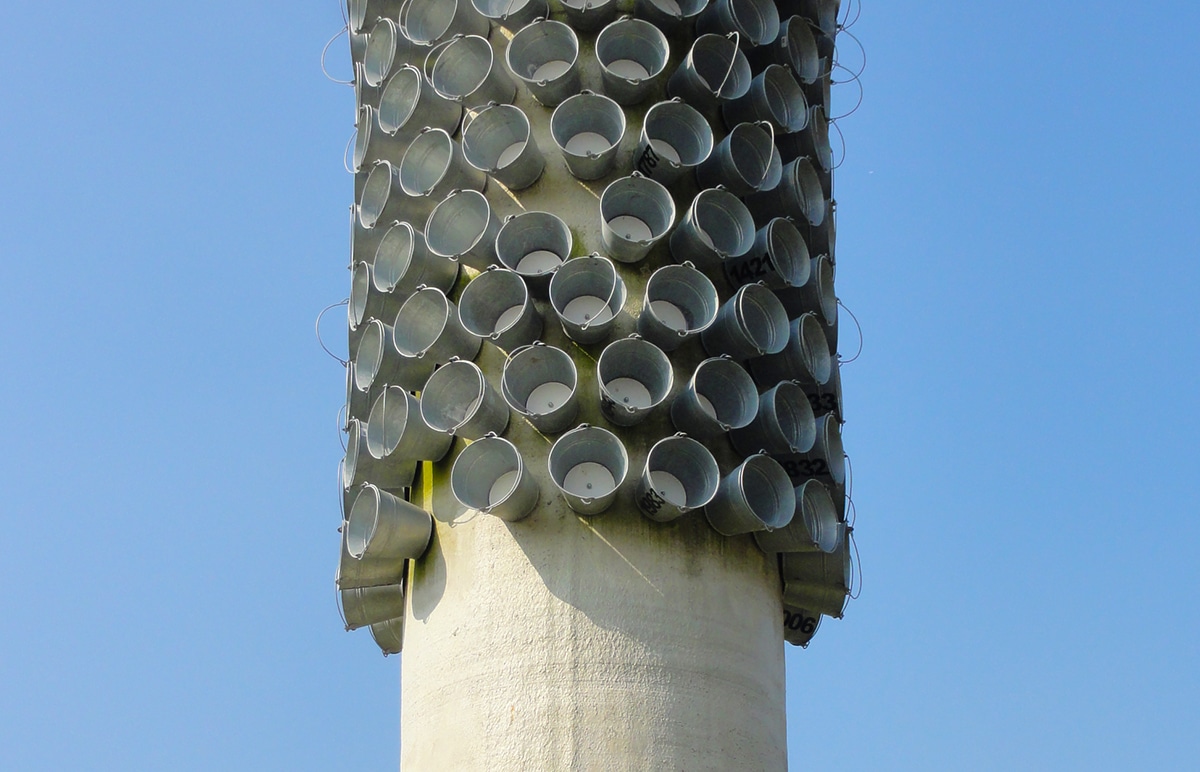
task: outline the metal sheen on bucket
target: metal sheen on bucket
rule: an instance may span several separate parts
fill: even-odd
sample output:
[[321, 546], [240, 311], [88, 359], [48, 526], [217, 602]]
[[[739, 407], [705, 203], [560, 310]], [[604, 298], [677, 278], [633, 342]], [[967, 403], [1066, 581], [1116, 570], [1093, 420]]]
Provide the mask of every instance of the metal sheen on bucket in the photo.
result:
[[420, 406], [421, 417], [434, 430], [476, 441], [489, 433], [500, 434], [507, 428], [509, 417], [507, 406], [499, 394], [486, 380], [481, 370], [473, 362], [454, 359], [433, 372], [422, 391]]
[[642, 310], [638, 318], [638, 334], [665, 351], [673, 351], [686, 340], [699, 334], [715, 321], [719, 306], [717, 291], [711, 280], [688, 262], [683, 265], [668, 265], [655, 270], [647, 282]]
[[473, 279], [461, 293], [458, 307], [459, 317], [465, 329], [472, 334], [489, 340], [501, 349], [508, 351], [530, 344], [542, 335], [542, 318], [532, 300], [527, 286], [520, 276], [512, 271], [491, 266]]
[[512, 352], [504, 367], [501, 382], [501, 393], [508, 405], [524, 417], [542, 434], [556, 434], [566, 430], [576, 419], [579, 409], [577, 389], [578, 375], [574, 361], [566, 352], [538, 341], [532, 345]]
[[638, 19], [623, 17], [605, 27], [595, 39], [595, 54], [601, 66], [601, 74], [604, 93], [621, 105], [634, 105], [644, 100], [657, 88], [665, 69], [670, 53], [668, 41], [662, 31], [651, 23]]
[[632, 426], [646, 419], [655, 408], [664, 402], [673, 385], [673, 371], [670, 361], [661, 349], [635, 335], [611, 343], [603, 350], [596, 365], [601, 411], [607, 420], [618, 426]]
[[423, 285], [449, 292], [459, 276], [460, 264], [455, 260], [430, 254], [423, 234], [409, 223], [396, 221], [384, 234], [377, 249], [372, 269], [372, 282], [379, 291], [392, 293], [400, 298], [406, 298]]
[[702, 361], [696, 368], [684, 389], [673, 399], [670, 412], [672, 423], [679, 430], [699, 439], [706, 440], [716, 439], [733, 429], [744, 427], [753, 421], [758, 411], [758, 393], [753, 380], [741, 366], [727, 357], [714, 357]]
[[716, 494], [720, 479], [719, 467], [711, 452], [701, 443], [682, 434], [660, 439], [651, 447], [635, 491], [635, 503], [646, 517], [657, 522], [669, 522], [710, 503]]
[[517, 447], [510, 442], [493, 434], [489, 434], [466, 447], [455, 460], [451, 473], [450, 487], [455, 498], [465, 507], [509, 521], [520, 521], [531, 513], [539, 498], [539, 487], [525, 466], [524, 461]]
[[608, 97], [585, 90], [564, 100], [555, 108], [550, 120], [551, 135], [571, 174], [579, 180], [592, 180], [605, 176], [613, 168], [619, 144], [625, 133], [626, 121], [624, 112], [618, 104]]
[[809, 480], [796, 487], [797, 510], [789, 526], [770, 532], [756, 532], [753, 537], [764, 552], [808, 552], [817, 551], [831, 553], [840, 547], [845, 531], [845, 524], [839, 521], [838, 513], [828, 490], [820, 481]]
[[506, 51], [506, 60], [509, 70], [523, 83], [538, 102], [548, 107], [554, 107], [570, 96], [580, 92], [581, 82], [578, 64], [579, 41], [571, 27], [558, 21], [540, 19], [520, 29], [509, 42]]
[[345, 526], [347, 550], [351, 557], [362, 560], [371, 559], [389, 560], [416, 559], [426, 551], [432, 534], [432, 517], [422, 509], [371, 484], [362, 487], [353, 504]]
[[464, 120], [462, 147], [468, 163], [491, 176], [511, 190], [518, 190], [531, 186], [541, 175], [545, 164], [544, 159], [533, 138], [528, 117], [521, 109], [512, 105], [492, 104], [468, 120]]
[[660, 184], [635, 172], [632, 176], [621, 178], [609, 184], [600, 196], [601, 234], [603, 243], [611, 258], [624, 263], [639, 262], [670, 231], [675, 219], [675, 205], [670, 193]]
[[586, 516], [600, 514], [611, 506], [628, 472], [628, 457], [625, 447], [615, 435], [603, 428], [591, 426], [585, 423], [567, 432], [557, 439], [549, 451], [548, 464], [550, 476], [571, 509]]
[[722, 479], [715, 498], [704, 510], [711, 526], [719, 533], [729, 536], [784, 527], [790, 522], [795, 510], [795, 493], [790, 479], [780, 464], [767, 455], [757, 454], [750, 457]]
[[569, 259], [556, 271], [550, 283], [549, 292], [550, 302], [567, 336], [579, 343], [596, 343], [607, 337], [626, 300], [626, 287], [612, 261], [597, 254]]
[[788, 339], [788, 319], [783, 306], [771, 291], [757, 283], [741, 287], [732, 298], [721, 306], [714, 324], [700, 334], [706, 352], [714, 356], [726, 354], [735, 359], [745, 359], [783, 351]]
[[634, 168], [644, 176], [665, 185], [670, 185], [710, 156], [714, 141], [712, 128], [703, 115], [694, 108], [676, 98], [668, 101], [656, 103], [646, 113], [634, 158]]
[[366, 446], [372, 457], [383, 460], [408, 461], [439, 461], [448, 453], [451, 446], [452, 438], [428, 425], [421, 414], [421, 401], [401, 387], [388, 385], [374, 401], [365, 429]]
[[532, 294], [543, 299], [548, 297], [551, 278], [565, 260], [569, 258], [573, 247], [573, 238], [570, 230], [562, 219], [551, 213], [532, 211], [506, 217], [496, 237], [495, 249], [498, 260], [505, 267], [515, 272], [524, 279]]
[[796, 382], [786, 380], [776, 384], [759, 395], [757, 412], [753, 420], [744, 427], [730, 432], [730, 442], [738, 452], [745, 455], [760, 451], [772, 454], [802, 453], [810, 449], [815, 441], [816, 433], [814, 414], [806, 394]]
[[809, 251], [803, 236], [790, 219], [777, 217], [772, 219], [756, 232], [753, 246], [748, 253], [739, 257], [726, 259], [723, 264], [724, 273], [731, 286], [737, 287], [757, 281], [774, 290], [803, 286], [809, 281], [811, 262]]

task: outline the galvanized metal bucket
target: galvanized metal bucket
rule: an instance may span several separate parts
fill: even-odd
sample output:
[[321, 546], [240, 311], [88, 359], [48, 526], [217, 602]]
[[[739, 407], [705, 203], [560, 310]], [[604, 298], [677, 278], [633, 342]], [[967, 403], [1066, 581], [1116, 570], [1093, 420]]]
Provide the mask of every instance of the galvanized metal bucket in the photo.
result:
[[458, 35], [488, 36], [490, 29], [490, 22], [476, 11], [469, 0], [411, 0], [399, 15], [400, 27], [405, 36], [419, 46], [429, 47]]
[[782, 381], [759, 395], [758, 409], [753, 421], [744, 427], [730, 432], [731, 445], [741, 454], [746, 455], [759, 451], [771, 454], [788, 454], [805, 452], [814, 445], [816, 434], [814, 414], [806, 394], [799, 385], [791, 381]]
[[834, 288], [835, 264], [827, 255], [819, 255], [811, 259], [809, 281], [799, 287], [782, 290], [777, 294], [789, 315], [795, 317], [807, 312], [817, 312], [825, 326], [836, 324], [837, 318], [837, 299]]
[[395, 348], [395, 328], [375, 318], [365, 324], [355, 352], [355, 384], [362, 391], [377, 390], [386, 384], [399, 384], [411, 389], [418, 388], [428, 376], [425, 363], [419, 359], [403, 356]]
[[700, 112], [677, 99], [672, 99], [652, 106], [646, 113], [634, 158], [634, 168], [644, 176], [668, 186], [708, 158], [712, 151], [714, 139], [711, 126]]
[[848, 541], [844, 541], [833, 553], [815, 552], [784, 552], [780, 569], [784, 580], [784, 602], [789, 605], [798, 606], [841, 619], [850, 590], [852, 570]]
[[814, 478], [832, 482], [840, 485], [845, 483], [846, 464], [839, 421], [833, 413], [828, 413], [815, 418], [815, 441], [812, 448], [802, 453], [777, 456], [794, 480]]
[[810, 480], [796, 487], [797, 511], [789, 526], [770, 532], [756, 532], [754, 537], [760, 548], [767, 553], [788, 552], [809, 552], [818, 551], [830, 553], [840, 548], [845, 532], [845, 524], [839, 521], [838, 512], [827, 488], [820, 481]]
[[811, 261], [808, 248], [802, 235], [793, 222], [786, 218], [774, 218], [756, 232], [753, 246], [745, 255], [724, 260], [724, 273], [731, 286], [737, 287], [751, 283], [761, 283], [774, 290], [804, 286], [808, 282], [811, 269]]
[[769, 124], [759, 123], [743, 123], [734, 127], [727, 136], [720, 141], [709, 158], [696, 168], [696, 178], [702, 188], [711, 188], [722, 186], [736, 197], [743, 198], [764, 188], [768, 181], [773, 156], [776, 152], [772, 129]]
[[410, 143], [400, 162], [398, 179], [401, 189], [409, 198], [409, 206], [412, 216], [408, 219], [418, 226], [424, 224], [436, 206], [455, 190], [483, 191], [487, 183], [487, 175], [467, 163], [461, 146], [444, 129], [426, 128]]
[[405, 620], [402, 616], [397, 618], [378, 623], [372, 624], [369, 628], [372, 638], [385, 657], [391, 654], [401, 653]]
[[750, 363], [755, 379], [761, 387], [769, 387], [781, 381], [791, 380], [803, 385], [820, 385], [828, 382], [832, 369], [832, 357], [825, 337], [823, 326], [815, 313], [805, 313], [790, 322], [788, 343], [780, 353], [761, 356]]
[[462, 105], [439, 95], [417, 67], [406, 64], [391, 76], [383, 90], [379, 101], [378, 120], [380, 128], [401, 143], [411, 142], [425, 127], [440, 128], [452, 134], [457, 130], [463, 114]]
[[619, 144], [625, 132], [626, 120], [624, 112], [611, 98], [585, 91], [566, 99], [555, 108], [550, 121], [551, 135], [571, 174], [578, 179], [585, 180], [599, 179], [609, 173], [614, 165]]
[[797, 158], [784, 166], [782, 180], [777, 189], [747, 196], [746, 203], [760, 225], [764, 224], [774, 217], [791, 217], [814, 226], [819, 226], [823, 221], [829, 206], [819, 178], [808, 158]]
[[[423, 233], [406, 222], [395, 222], [385, 232], [376, 252], [372, 273], [372, 280], [377, 290], [391, 293], [401, 299], [411, 295], [421, 285], [437, 288], [448, 293], [458, 278], [460, 265], [456, 260], [434, 255], [429, 252]], [[379, 318], [394, 318], [394, 310], [390, 317]]]
[[717, 291], [711, 280], [690, 264], [664, 266], [653, 272], [647, 282], [642, 310], [638, 318], [638, 334], [665, 351], [673, 351], [685, 341], [699, 334], [715, 321], [719, 305]]
[[488, 384], [480, 368], [472, 362], [454, 359], [435, 370], [422, 391], [420, 406], [422, 419], [434, 430], [476, 441], [490, 433], [500, 434], [508, 427], [509, 415], [507, 407], [499, 393]]
[[601, 69], [602, 88], [605, 94], [622, 105], [635, 105], [650, 96], [660, 85], [670, 54], [669, 43], [661, 30], [651, 23], [625, 16], [608, 25], [596, 36], [595, 53]]
[[470, 360], [478, 354], [482, 341], [465, 330], [458, 318], [457, 307], [437, 288], [421, 288], [406, 300], [397, 315], [393, 335], [394, 346], [408, 366], [393, 382], [410, 390], [421, 390], [436, 366], [449, 361], [453, 357]]
[[399, 584], [371, 587], [343, 589], [338, 591], [339, 604], [346, 630], [350, 631], [391, 619], [403, 616], [405, 609], [405, 598], [403, 587]]
[[[335, 586], [340, 589], [346, 589], [400, 584], [404, 579], [405, 568], [406, 564], [404, 560], [379, 559], [372, 557], [357, 558], [350, 555], [347, 546], [347, 529], [343, 523], [338, 567], [335, 576]], [[350, 505], [346, 505], [346, 519], [353, 507], [353, 502], [358, 496], [361, 490], [354, 490]]]
[[780, 30], [779, 13], [773, 0], [713, 0], [697, 18], [696, 29], [700, 34], [737, 32], [743, 48], [750, 49], [770, 43], [778, 37]]
[[514, 351], [504, 365], [501, 382], [501, 393], [508, 405], [524, 417], [542, 434], [557, 434], [567, 429], [575, 420], [578, 414], [578, 377], [576, 367], [570, 355], [560, 349], [539, 342], [530, 346]]
[[399, 183], [399, 167], [386, 160], [381, 160], [373, 164], [364, 183], [358, 206], [358, 214], [359, 224], [365, 229], [374, 229], [378, 223], [387, 223], [397, 220], [411, 220], [413, 215], [405, 194]]
[[696, 368], [684, 389], [673, 400], [670, 411], [672, 423], [677, 429], [701, 440], [710, 440], [750, 424], [757, 414], [759, 397], [753, 380], [740, 365], [726, 357], [714, 357], [702, 361]]
[[676, 212], [673, 198], [664, 186], [635, 172], [632, 176], [617, 179], [607, 186], [600, 197], [601, 237], [609, 256], [615, 260], [627, 263], [640, 261], [673, 227]]
[[528, 89], [531, 95], [540, 103], [553, 108], [570, 96], [580, 93], [581, 85], [579, 65], [579, 41], [571, 27], [558, 21], [539, 19], [517, 31], [507, 46], [506, 59], [509, 69]]
[[546, 0], [471, 0], [472, 5], [480, 15], [511, 31], [515, 32], [539, 18], [549, 17], [549, 6]]
[[516, 84], [496, 60], [494, 51], [486, 38], [475, 35], [455, 36], [437, 51], [431, 67], [427, 65], [430, 81], [437, 93], [443, 97], [460, 103], [466, 108], [479, 107], [492, 103], [508, 104], [513, 102], [516, 94]]
[[635, 491], [635, 501], [645, 517], [658, 522], [670, 522], [693, 510], [706, 506], [716, 494], [720, 481], [719, 467], [711, 452], [701, 443], [682, 434], [658, 440], [650, 449]]
[[526, 467], [518, 448], [507, 440], [493, 435], [489, 435], [470, 444], [457, 457], [451, 471], [450, 487], [454, 496], [463, 506], [510, 521], [518, 521], [530, 515], [539, 498], [539, 485]]
[[617, 16], [617, 0], [560, 0], [568, 24], [573, 28], [580, 31], [593, 31], [607, 24]]
[[487, 199], [482, 193], [474, 190], [452, 191], [433, 211], [427, 220], [425, 235], [430, 250], [433, 254], [454, 259], [477, 270], [483, 270], [499, 261], [495, 252], [495, 242], [500, 224]]
[[804, 129], [795, 133], [778, 137], [777, 142], [783, 161], [790, 162], [800, 157], [815, 159], [825, 175], [833, 169], [833, 155], [828, 133], [829, 123], [823, 107], [815, 105], [810, 107], [808, 123]]
[[715, 498], [704, 510], [711, 526], [719, 533], [728, 536], [782, 528], [790, 522], [795, 510], [795, 495], [793, 486], [787, 474], [778, 462], [766, 455], [756, 454], [748, 458], [721, 481]]
[[615, 435], [605, 429], [591, 426], [585, 423], [567, 432], [557, 439], [549, 451], [548, 460], [549, 474], [570, 508], [579, 514], [588, 515], [600, 514], [611, 506], [628, 472], [628, 457], [625, 447]]
[[725, 354], [739, 360], [780, 352], [787, 345], [789, 320], [781, 303], [770, 290], [756, 283], [740, 288], [731, 299], [722, 305], [713, 324], [700, 334], [705, 351], [714, 356]]
[[361, 488], [352, 506], [345, 526], [347, 551], [352, 558], [363, 560], [393, 560], [414, 559], [420, 557], [428, 547], [432, 533], [432, 517], [422, 509], [369, 483]]
[[775, 40], [752, 51], [748, 55], [756, 69], [762, 70], [769, 64], [777, 64], [790, 67], [798, 80], [806, 84], [814, 83], [823, 73], [822, 61], [808, 19], [800, 15], [794, 15], [781, 22], [779, 35]]
[[772, 125], [778, 135], [799, 131], [807, 126], [809, 118], [809, 108], [803, 89], [787, 66], [772, 63], [762, 72], [755, 76], [747, 93], [738, 99], [729, 101], [722, 105], [722, 114], [726, 125], [731, 127], [743, 122], [766, 121]]
[[562, 219], [551, 213], [534, 211], [506, 217], [496, 236], [495, 249], [500, 264], [522, 276], [534, 296], [544, 299], [548, 297], [551, 278], [565, 260], [569, 259], [573, 246], [573, 239], [570, 229]]
[[576, 342], [585, 344], [598, 342], [606, 338], [625, 302], [627, 289], [615, 266], [608, 258], [593, 254], [567, 260], [554, 274], [549, 287], [549, 299], [566, 335]]
[[655, 345], [635, 335], [609, 343], [602, 352], [596, 365], [601, 411], [607, 420], [618, 426], [631, 426], [642, 422], [665, 400], [673, 385], [673, 368], [665, 353]]
[[488, 340], [507, 352], [529, 344], [541, 336], [543, 321], [522, 278], [513, 271], [492, 267], [474, 278], [463, 290], [459, 300], [459, 318], [466, 330], [474, 335]]
[[397, 139], [383, 130], [379, 122], [380, 114], [372, 105], [363, 105], [358, 108], [355, 127], [356, 134], [351, 159], [351, 168], [357, 173], [364, 170], [368, 170], [378, 161], [400, 156], [406, 147], [405, 142]]
[[376, 458], [369, 451], [369, 421], [366, 422], [353, 418], [347, 422], [347, 446], [343, 464], [343, 489], [347, 491], [356, 489], [367, 483], [374, 484], [382, 488], [397, 489], [411, 485], [416, 471], [416, 460], [400, 458]]
[[375, 88], [383, 84], [391, 72], [396, 61], [398, 52], [407, 42], [400, 32], [396, 22], [390, 19], [379, 19], [369, 32], [363, 57], [361, 74], [366, 85]]
[[711, 109], [721, 101], [740, 97], [748, 91], [752, 76], [750, 65], [738, 44], [739, 37], [735, 34], [727, 35], [705, 34], [696, 38], [684, 59], [667, 81], [667, 94], [701, 110]]
[[349, 206], [350, 221], [349, 248], [352, 264], [356, 262], [372, 262], [381, 239], [386, 229], [382, 227], [364, 227], [360, 221], [358, 203]]
[[700, 270], [712, 276], [722, 276], [725, 260], [747, 254], [754, 245], [756, 233], [753, 217], [740, 199], [720, 187], [700, 191], [690, 204], [682, 220], [669, 237], [669, 245], [672, 256], [678, 263], [691, 262]]
[[440, 461], [451, 448], [452, 438], [430, 426], [421, 415], [421, 402], [402, 387], [390, 386], [381, 391], [375, 401], [365, 427], [366, 447], [373, 458], [397, 462]]
[[376, 287], [373, 278], [374, 270], [372, 265], [367, 263], [358, 263], [353, 266], [350, 297], [348, 305], [348, 312], [351, 329], [356, 329], [372, 318], [382, 319], [393, 318], [404, 298], [388, 290], [381, 290]]
[[530, 186], [541, 176], [545, 165], [544, 158], [532, 136], [529, 119], [521, 109], [512, 105], [491, 105], [463, 123], [462, 146], [467, 161], [474, 167], [486, 173], [512, 190], [520, 190]]

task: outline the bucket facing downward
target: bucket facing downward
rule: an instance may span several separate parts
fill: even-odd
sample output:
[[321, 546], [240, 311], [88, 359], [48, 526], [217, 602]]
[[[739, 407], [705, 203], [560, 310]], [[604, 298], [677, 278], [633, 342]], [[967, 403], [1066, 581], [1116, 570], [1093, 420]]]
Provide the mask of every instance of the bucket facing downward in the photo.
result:
[[659, 440], [650, 450], [635, 492], [635, 500], [639, 508], [647, 518], [660, 522], [668, 522], [709, 503], [715, 495], [720, 481], [719, 468], [711, 452], [700, 442], [680, 434]]
[[604, 429], [584, 423], [562, 435], [549, 450], [548, 465], [550, 476], [572, 510], [584, 515], [600, 514], [611, 506], [628, 471], [628, 457], [625, 447], [615, 435]]
[[539, 487], [526, 467], [518, 449], [509, 441], [493, 435], [489, 435], [470, 444], [457, 457], [451, 471], [451, 490], [456, 499], [465, 506], [507, 521], [518, 521], [529, 515], [538, 501]]

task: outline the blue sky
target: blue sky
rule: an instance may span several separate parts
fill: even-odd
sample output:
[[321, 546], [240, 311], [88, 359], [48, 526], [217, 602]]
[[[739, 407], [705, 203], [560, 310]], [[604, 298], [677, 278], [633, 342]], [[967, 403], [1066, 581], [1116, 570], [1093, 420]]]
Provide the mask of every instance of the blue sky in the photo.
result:
[[[864, 587], [842, 622], [826, 621], [809, 650], [788, 650], [790, 758], [794, 769], [1183, 769], [1200, 754], [1200, 646], [1196, 472], [1198, 235], [1198, 13], [1190, 4], [1014, 4], [867, 3], [853, 31], [868, 53], [863, 107], [839, 123], [849, 150], [837, 174], [839, 294], [865, 328], [865, 352], [843, 372]], [[124, 3], [9, 4], [0, 11], [7, 44], [0, 49], [0, 306], [6, 460], [0, 467], [0, 769], [277, 769], [394, 768], [398, 752], [398, 659], [382, 659], [366, 633], [342, 633], [331, 590], [339, 515], [334, 481], [343, 369], [316, 346], [312, 319], [347, 293], [346, 208], [353, 194], [340, 157], [353, 125], [352, 92], [320, 75], [319, 51], [342, 23], [336, 2], [175, 5]], [[345, 45], [331, 49], [331, 71], [345, 73]], [[835, 90], [835, 107], [853, 100], [852, 85]]]

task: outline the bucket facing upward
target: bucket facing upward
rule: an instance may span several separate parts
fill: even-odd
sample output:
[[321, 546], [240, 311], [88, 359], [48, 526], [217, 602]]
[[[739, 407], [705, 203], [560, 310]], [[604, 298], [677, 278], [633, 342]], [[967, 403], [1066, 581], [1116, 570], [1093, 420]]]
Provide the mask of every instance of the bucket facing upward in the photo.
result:
[[502, 350], [509, 351], [529, 344], [540, 337], [543, 323], [524, 281], [516, 272], [491, 266], [473, 279], [461, 293], [459, 305], [459, 318], [466, 330], [472, 334], [489, 340]]
[[551, 278], [564, 261], [569, 258], [573, 247], [573, 239], [570, 229], [562, 219], [548, 212], [532, 211], [506, 217], [496, 237], [495, 250], [498, 260], [502, 265], [518, 274], [525, 281], [533, 295], [544, 299], [548, 297]]
[[719, 302], [717, 291], [711, 280], [689, 263], [682, 265], [668, 265], [655, 270], [647, 282], [642, 311], [638, 318], [638, 334], [668, 352], [676, 349], [686, 340], [695, 336], [711, 325], [716, 318]]
[[603, 243], [611, 259], [627, 263], [638, 262], [669, 232], [675, 221], [675, 205], [670, 193], [660, 184], [635, 172], [632, 176], [621, 178], [609, 184], [600, 196], [601, 233]]
[[608, 258], [595, 254], [569, 259], [554, 274], [549, 286], [549, 299], [566, 335], [578, 343], [596, 343], [607, 337], [626, 300], [626, 287], [615, 266]]
[[633, 105], [645, 100], [657, 87], [665, 70], [670, 53], [668, 41], [662, 31], [651, 23], [638, 19], [623, 17], [605, 27], [595, 39], [595, 54], [601, 66], [601, 75], [604, 93], [621, 105]]

